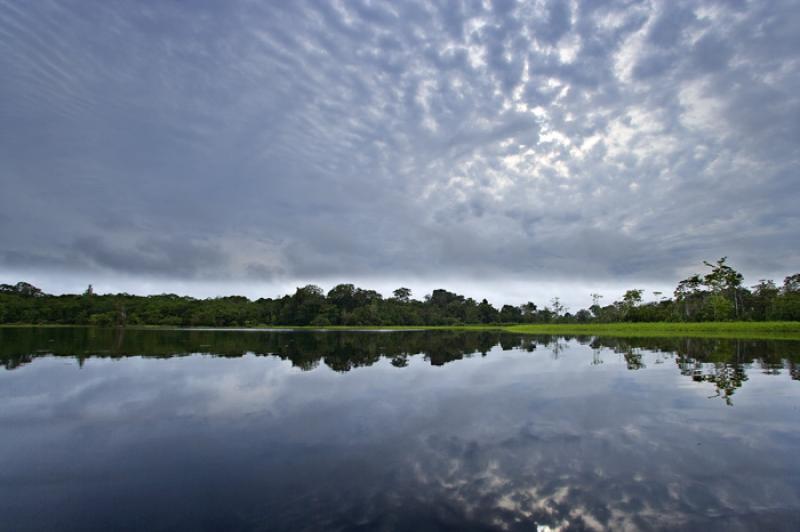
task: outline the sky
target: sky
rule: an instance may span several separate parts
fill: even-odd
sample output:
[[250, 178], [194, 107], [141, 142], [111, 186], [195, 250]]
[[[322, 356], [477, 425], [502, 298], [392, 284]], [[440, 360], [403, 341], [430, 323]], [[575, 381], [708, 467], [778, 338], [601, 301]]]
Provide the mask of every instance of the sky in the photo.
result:
[[800, 269], [800, 2], [786, 1], [413, 1], [172, 1], [0, 0], [0, 282], [30, 281], [50, 293], [81, 291], [91, 282], [97, 292], [180, 293], [204, 297], [233, 294], [271, 298], [312, 282], [326, 289], [343, 280], [388, 294], [398, 286], [410, 286], [417, 298], [439, 286], [498, 304], [543, 303], [557, 295], [574, 309], [589, 305], [594, 291], [610, 302], [632, 287], [670, 292], [681, 278], [703, 270], [702, 261], [726, 256], [751, 285], [765, 277], [779, 281]]

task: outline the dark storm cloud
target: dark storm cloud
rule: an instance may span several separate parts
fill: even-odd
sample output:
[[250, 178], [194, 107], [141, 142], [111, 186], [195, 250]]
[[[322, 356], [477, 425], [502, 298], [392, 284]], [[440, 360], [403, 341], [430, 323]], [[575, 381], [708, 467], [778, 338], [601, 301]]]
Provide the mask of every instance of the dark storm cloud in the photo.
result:
[[726, 255], [753, 273], [781, 275], [797, 264], [798, 146], [800, 142], [800, 7], [794, 2], [663, 2], [651, 1], [452, 2], [285, 2], [255, 3], [0, 2], [0, 176], [0, 269], [215, 280], [415, 277], [447, 281], [448, 276], [673, 280], [703, 259]]
[[116, 248], [101, 239], [82, 238], [74, 243], [74, 249], [100, 266], [109, 268], [116, 271], [153, 274], [166, 273], [176, 273], [182, 276], [193, 276], [199, 271], [207, 267], [213, 268], [225, 263], [224, 255], [220, 250], [208, 245], [200, 244], [181, 238], [151, 238], [138, 242], [133, 245]]

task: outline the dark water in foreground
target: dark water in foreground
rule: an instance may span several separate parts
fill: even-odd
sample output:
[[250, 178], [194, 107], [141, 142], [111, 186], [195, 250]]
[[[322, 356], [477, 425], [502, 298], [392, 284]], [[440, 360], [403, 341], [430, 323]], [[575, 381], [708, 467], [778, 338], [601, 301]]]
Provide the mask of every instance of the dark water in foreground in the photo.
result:
[[214, 331], [116, 331], [63, 329], [0, 329], [0, 423], [0, 530], [463, 530], [598, 529], [800, 530], [800, 346], [799, 342], [531, 337], [489, 333], [400, 332], [384, 333], [297, 333]]

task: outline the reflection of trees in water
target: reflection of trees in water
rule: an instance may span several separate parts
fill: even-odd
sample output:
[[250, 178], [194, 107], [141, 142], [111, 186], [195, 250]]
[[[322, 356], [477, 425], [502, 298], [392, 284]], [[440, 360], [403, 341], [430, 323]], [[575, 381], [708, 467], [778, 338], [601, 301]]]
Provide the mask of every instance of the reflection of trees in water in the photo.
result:
[[626, 362], [627, 369], [632, 370], [637, 370], [642, 369], [646, 367], [642, 359], [642, 354], [631, 350], [623, 354]]
[[385, 358], [395, 367], [402, 368], [408, 365], [412, 356], [422, 354], [431, 365], [439, 366], [478, 354], [484, 355], [497, 346], [504, 350], [522, 350], [531, 353], [539, 346], [549, 349], [556, 360], [574, 341], [592, 348], [592, 364], [603, 364], [602, 353], [609, 350], [622, 355], [629, 370], [646, 369], [643, 354], [654, 353], [657, 365], [672, 357], [681, 373], [697, 382], [712, 383], [716, 388], [716, 394], [730, 404], [732, 395], [747, 379], [746, 370], [755, 366], [768, 375], [778, 375], [786, 370], [794, 380], [800, 380], [800, 342], [726, 339], [670, 338], [624, 338], [544, 335], [540, 336], [518, 335], [491, 331], [471, 332], [445, 331], [398, 331], [387, 333], [352, 332], [296, 332], [209, 330], [160, 330], [68, 328], [20, 328], [0, 329], [0, 359], [7, 370], [32, 362], [37, 357], [47, 355], [75, 357], [81, 364], [89, 357], [120, 357], [131, 356], [170, 357], [201, 353], [224, 357], [238, 357], [247, 354], [278, 357], [303, 370], [311, 370], [323, 363], [334, 371], [344, 372], [360, 367], [370, 366]]
[[655, 363], [662, 363], [667, 358], [673, 358], [681, 373], [696, 382], [714, 384], [715, 392], [712, 398], [721, 397], [728, 405], [732, 405], [732, 395], [748, 380], [747, 369], [760, 368], [763, 373], [769, 375], [779, 375], [788, 370], [791, 379], [798, 380], [797, 360], [800, 356], [800, 341], [776, 341], [729, 339], [667, 338], [641, 338], [631, 339], [609, 338], [595, 338], [590, 342], [593, 349], [607, 348], [624, 355], [628, 369], [640, 369], [644, 367], [641, 354], [637, 349], [645, 349], [656, 354]]
[[736, 365], [720, 364], [714, 364], [710, 371], [706, 368], [704, 368], [702, 363], [696, 362], [692, 364], [679, 364], [681, 367], [681, 374], [689, 376], [696, 382], [709, 382], [714, 384], [716, 388], [716, 394], [710, 397], [722, 397], [728, 405], [732, 405], [732, 397], [735, 390], [741, 387], [744, 381], [748, 380], [743, 364]]
[[536, 342], [527, 337], [496, 332], [400, 331], [384, 333], [354, 332], [297, 332], [206, 330], [162, 330], [59, 328], [21, 328], [17, 329], [0, 329], [0, 359], [8, 370], [31, 362], [36, 357], [48, 355], [76, 357], [80, 362], [89, 357], [106, 357], [119, 358], [129, 356], [164, 357], [183, 356], [200, 353], [223, 357], [238, 357], [248, 354], [259, 356], [276, 356], [303, 370], [315, 369], [321, 362], [336, 371], [348, 371], [354, 368], [372, 365], [387, 357], [395, 366], [404, 367], [411, 356], [421, 354], [433, 365], [441, 365], [477, 354], [485, 354], [498, 345], [507, 350], [520, 349], [530, 352], [536, 348]]
[[561, 354], [563, 352], [567, 349], [568, 343], [564, 341], [555, 340], [548, 347], [550, 348], [553, 358], [557, 360]]
[[544, 348], [549, 350], [554, 360], [558, 360], [561, 354], [569, 348], [569, 342], [570, 338], [562, 336], [550, 335], [540, 335], [528, 338], [535, 338], [535, 340], [528, 340], [532, 343], [533, 347], [529, 348], [528, 351], [533, 351], [537, 343]]
[[595, 337], [585, 342], [578, 339], [579, 343], [586, 343], [595, 348], [606, 348], [618, 353], [623, 353], [636, 349], [689, 359], [694, 359], [704, 362], [747, 363], [758, 360], [770, 365], [781, 364], [783, 360], [800, 361], [800, 341], [792, 340], [755, 340], [700, 338], [629, 338]]
[[793, 380], [800, 380], [800, 366], [794, 361], [788, 361], [788, 368], [790, 375]]

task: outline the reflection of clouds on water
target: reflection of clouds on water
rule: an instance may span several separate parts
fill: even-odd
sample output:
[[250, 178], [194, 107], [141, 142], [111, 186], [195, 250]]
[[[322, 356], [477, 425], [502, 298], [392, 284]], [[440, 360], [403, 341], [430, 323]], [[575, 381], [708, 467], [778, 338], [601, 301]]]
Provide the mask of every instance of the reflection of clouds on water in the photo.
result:
[[[664, 428], [623, 426], [621, 430], [585, 432], [578, 426], [559, 427], [555, 422], [522, 427], [493, 441], [479, 441], [435, 435], [422, 439], [422, 448], [412, 458], [416, 488], [432, 500], [445, 499], [458, 506], [466, 521], [479, 522], [509, 530], [530, 528], [532, 524], [593, 529], [613, 529], [674, 528], [724, 518], [726, 524], [770, 522], [774, 512], [798, 503], [796, 495], [786, 496], [786, 486], [775, 468], [750, 477], [745, 472], [735, 477], [736, 469], [752, 459], [753, 447], [739, 451], [726, 448], [727, 434], [717, 434], [713, 427], [701, 436], [708, 446], [700, 450], [695, 441], [685, 441], [670, 435], [670, 431], [681, 432], [679, 425]], [[741, 516], [739, 509], [751, 506], [755, 502], [762, 514]], [[705, 470], [694, 469], [701, 462]]]
[[[122, 484], [146, 475], [211, 508], [224, 506], [246, 528], [265, 523], [333, 529], [421, 529], [436, 523], [436, 528], [529, 530], [533, 525], [577, 529], [724, 528], [785, 528], [800, 505], [795, 454], [800, 442], [796, 427], [799, 388], [787, 371], [764, 374], [762, 364], [743, 364], [747, 384], [736, 391], [733, 408], [712, 397], [715, 383], [682, 374], [683, 365], [710, 376], [726, 363], [703, 361], [683, 353], [613, 341], [604, 346], [562, 340], [558, 358], [546, 349], [489, 349], [485, 357], [453, 351], [451, 358], [409, 354], [406, 367], [397, 368], [389, 357], [358, 356], [359, 365], [343, 373], [321, 363], [306, 371], [289, 359], [270, 356], [86, 359], [81, 370], [71, 359], [44, 357], [20, 370], [0, 372], [0, 424], [11, 428], [0, 442], [0, 491], [9, 479], [35, 487], [40, 480], [28, 457], [37, 456], [41, 467], [81, 488], [81, 476], [112, 471]], [[630, 370], [631, 354], [639, 356], [642, 369]], [[199, 478], [183, 480], [187, 469], [195, 469]], [[116, 494], [95, 493], [101, 502]]]

